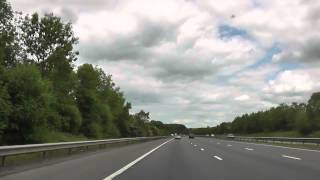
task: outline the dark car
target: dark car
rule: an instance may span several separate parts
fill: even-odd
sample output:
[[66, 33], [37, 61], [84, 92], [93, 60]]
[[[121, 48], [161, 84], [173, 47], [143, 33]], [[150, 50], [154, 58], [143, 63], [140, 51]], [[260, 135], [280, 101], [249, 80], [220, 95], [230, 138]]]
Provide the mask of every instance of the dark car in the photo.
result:
[[194, 137], [194, 135], [193, 134], [189, 134], [189, 139], [193, 139]]

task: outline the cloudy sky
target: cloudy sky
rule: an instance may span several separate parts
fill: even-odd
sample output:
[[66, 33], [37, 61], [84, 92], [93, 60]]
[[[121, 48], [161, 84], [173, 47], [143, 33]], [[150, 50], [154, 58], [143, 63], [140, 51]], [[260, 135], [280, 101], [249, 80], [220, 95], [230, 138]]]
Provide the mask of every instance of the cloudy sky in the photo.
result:
[[78, 48], [80, 52], [80, 60], [76, 64], [89, 63], [101, 66], [107, 73], [112, 74], [114, 80], [125, 93], [126, 98], [133, 103], [133, 112], [143, 109], [152, 113], [151, 118], [165, 122], [183, 123], [189, 127], [213, 126], [225, 121], [230, 121], [236, 116], [245, 113], [269, 108], [283, 102], [305, 102], [313, 91], [320, 91], [320, 1], [312, 0], [161, 0], [154, 1], [146, 0], [9, 0], [15, 10], [27, 13], [36, 12], [43, 13], [52, 12], [73, 23], [75, 34], [81, 39]]

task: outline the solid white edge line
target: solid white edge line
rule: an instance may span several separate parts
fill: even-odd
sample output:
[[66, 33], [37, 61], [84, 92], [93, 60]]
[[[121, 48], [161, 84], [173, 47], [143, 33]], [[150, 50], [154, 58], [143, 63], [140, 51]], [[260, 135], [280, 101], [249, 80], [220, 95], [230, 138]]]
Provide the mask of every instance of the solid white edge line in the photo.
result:
[[[298, 148], [290, 147], [280, 146], [267, 144], [263, 144], [253, 143], [247, 142], [235, 141], [231, 141], [233, 142], [243, 144], [249, 144], [261, 146], [278, 147], [276, 148], [290, 149], [304, 151], [316, 152], [320, 152], [319, 150], [314, 150], [308, 149]], [[230, 142], [229, 140], [228, 140], [223, 140], [221, 141]]]
[[107, 177], [102, 180], [111, 180], [117, 176], [121, 174], [125, 171], [131, 167], [135, 164], [137, 163], [150, 154], [161, 147], [162, 146], [169, 142], [173, 140], [174, 139], [171, 139], [161, 144], [155, 148], [146, 153], [130, 163], [123, 167], [117, 171], [113, 173]]
[[288, 158], [296, 160], [301, 160], [301, 158], [294, 157], [292, 156], [282, 155], [282, 157]]
[[223, 159], [217, 156], [215, 156], [213, 157], [219, 160], [222, 161]]

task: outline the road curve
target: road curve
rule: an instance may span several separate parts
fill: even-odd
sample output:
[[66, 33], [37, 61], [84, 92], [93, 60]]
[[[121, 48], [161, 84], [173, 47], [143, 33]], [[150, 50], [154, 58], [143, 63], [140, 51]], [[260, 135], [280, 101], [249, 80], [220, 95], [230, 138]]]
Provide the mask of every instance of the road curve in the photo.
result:
[[[5, 180], [14, 179], [38, 180], [43, 179], [50, 180], [63, 179], [74, 180], [105, 179], [132, 162], [130, 166], [113, 177], [117, 180], [160, 180], [167, 179], [178, 180], [209, 179], [222, 180], [245, 179], [268, 180], [272, 179], [293, 180], [315, 180], [320, 179], [320, 152], [260, 145], [239, 142], [227, 141], [211, 138], [198, 138], [192, 139], [183, 138], [180, 140], [174, 140], [164, 143], [169, 139], [157, 140], [109, 150], [91, 155], [78, 158], [43, 167], [30, 170], [6, 176], [0, 178]], [[135, 162], [140, 156], [144, 157]]]

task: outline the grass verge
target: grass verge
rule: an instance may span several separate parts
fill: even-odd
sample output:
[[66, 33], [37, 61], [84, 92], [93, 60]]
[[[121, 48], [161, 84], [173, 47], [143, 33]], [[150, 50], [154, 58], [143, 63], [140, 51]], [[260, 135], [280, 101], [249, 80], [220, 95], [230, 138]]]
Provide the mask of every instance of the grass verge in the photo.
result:
[[259, 133], [245, 134], [240, 134], [239, 136], [256, 137], [295, 137], [300, 138], [298, 137], [316, 138], [320, 138], [320, 131], [316, 131], [308, 135], [304, 135], [300, 133], [297, 131], [278, 131], [274, 132], [263, 132]]
[[[264, 142], [258, 141], [252, 142], [250, 141], [249, 143], [263, 144], [270, 145], [280, 146], [285, 147], [298, 148], [312, 150], [319, 150], [320, 152], [320, 145], [305, 143], [306, 144], [299, 143], [283, 142]], [[238, 141], [241, 142], [249, 142], [247, 141]]]

